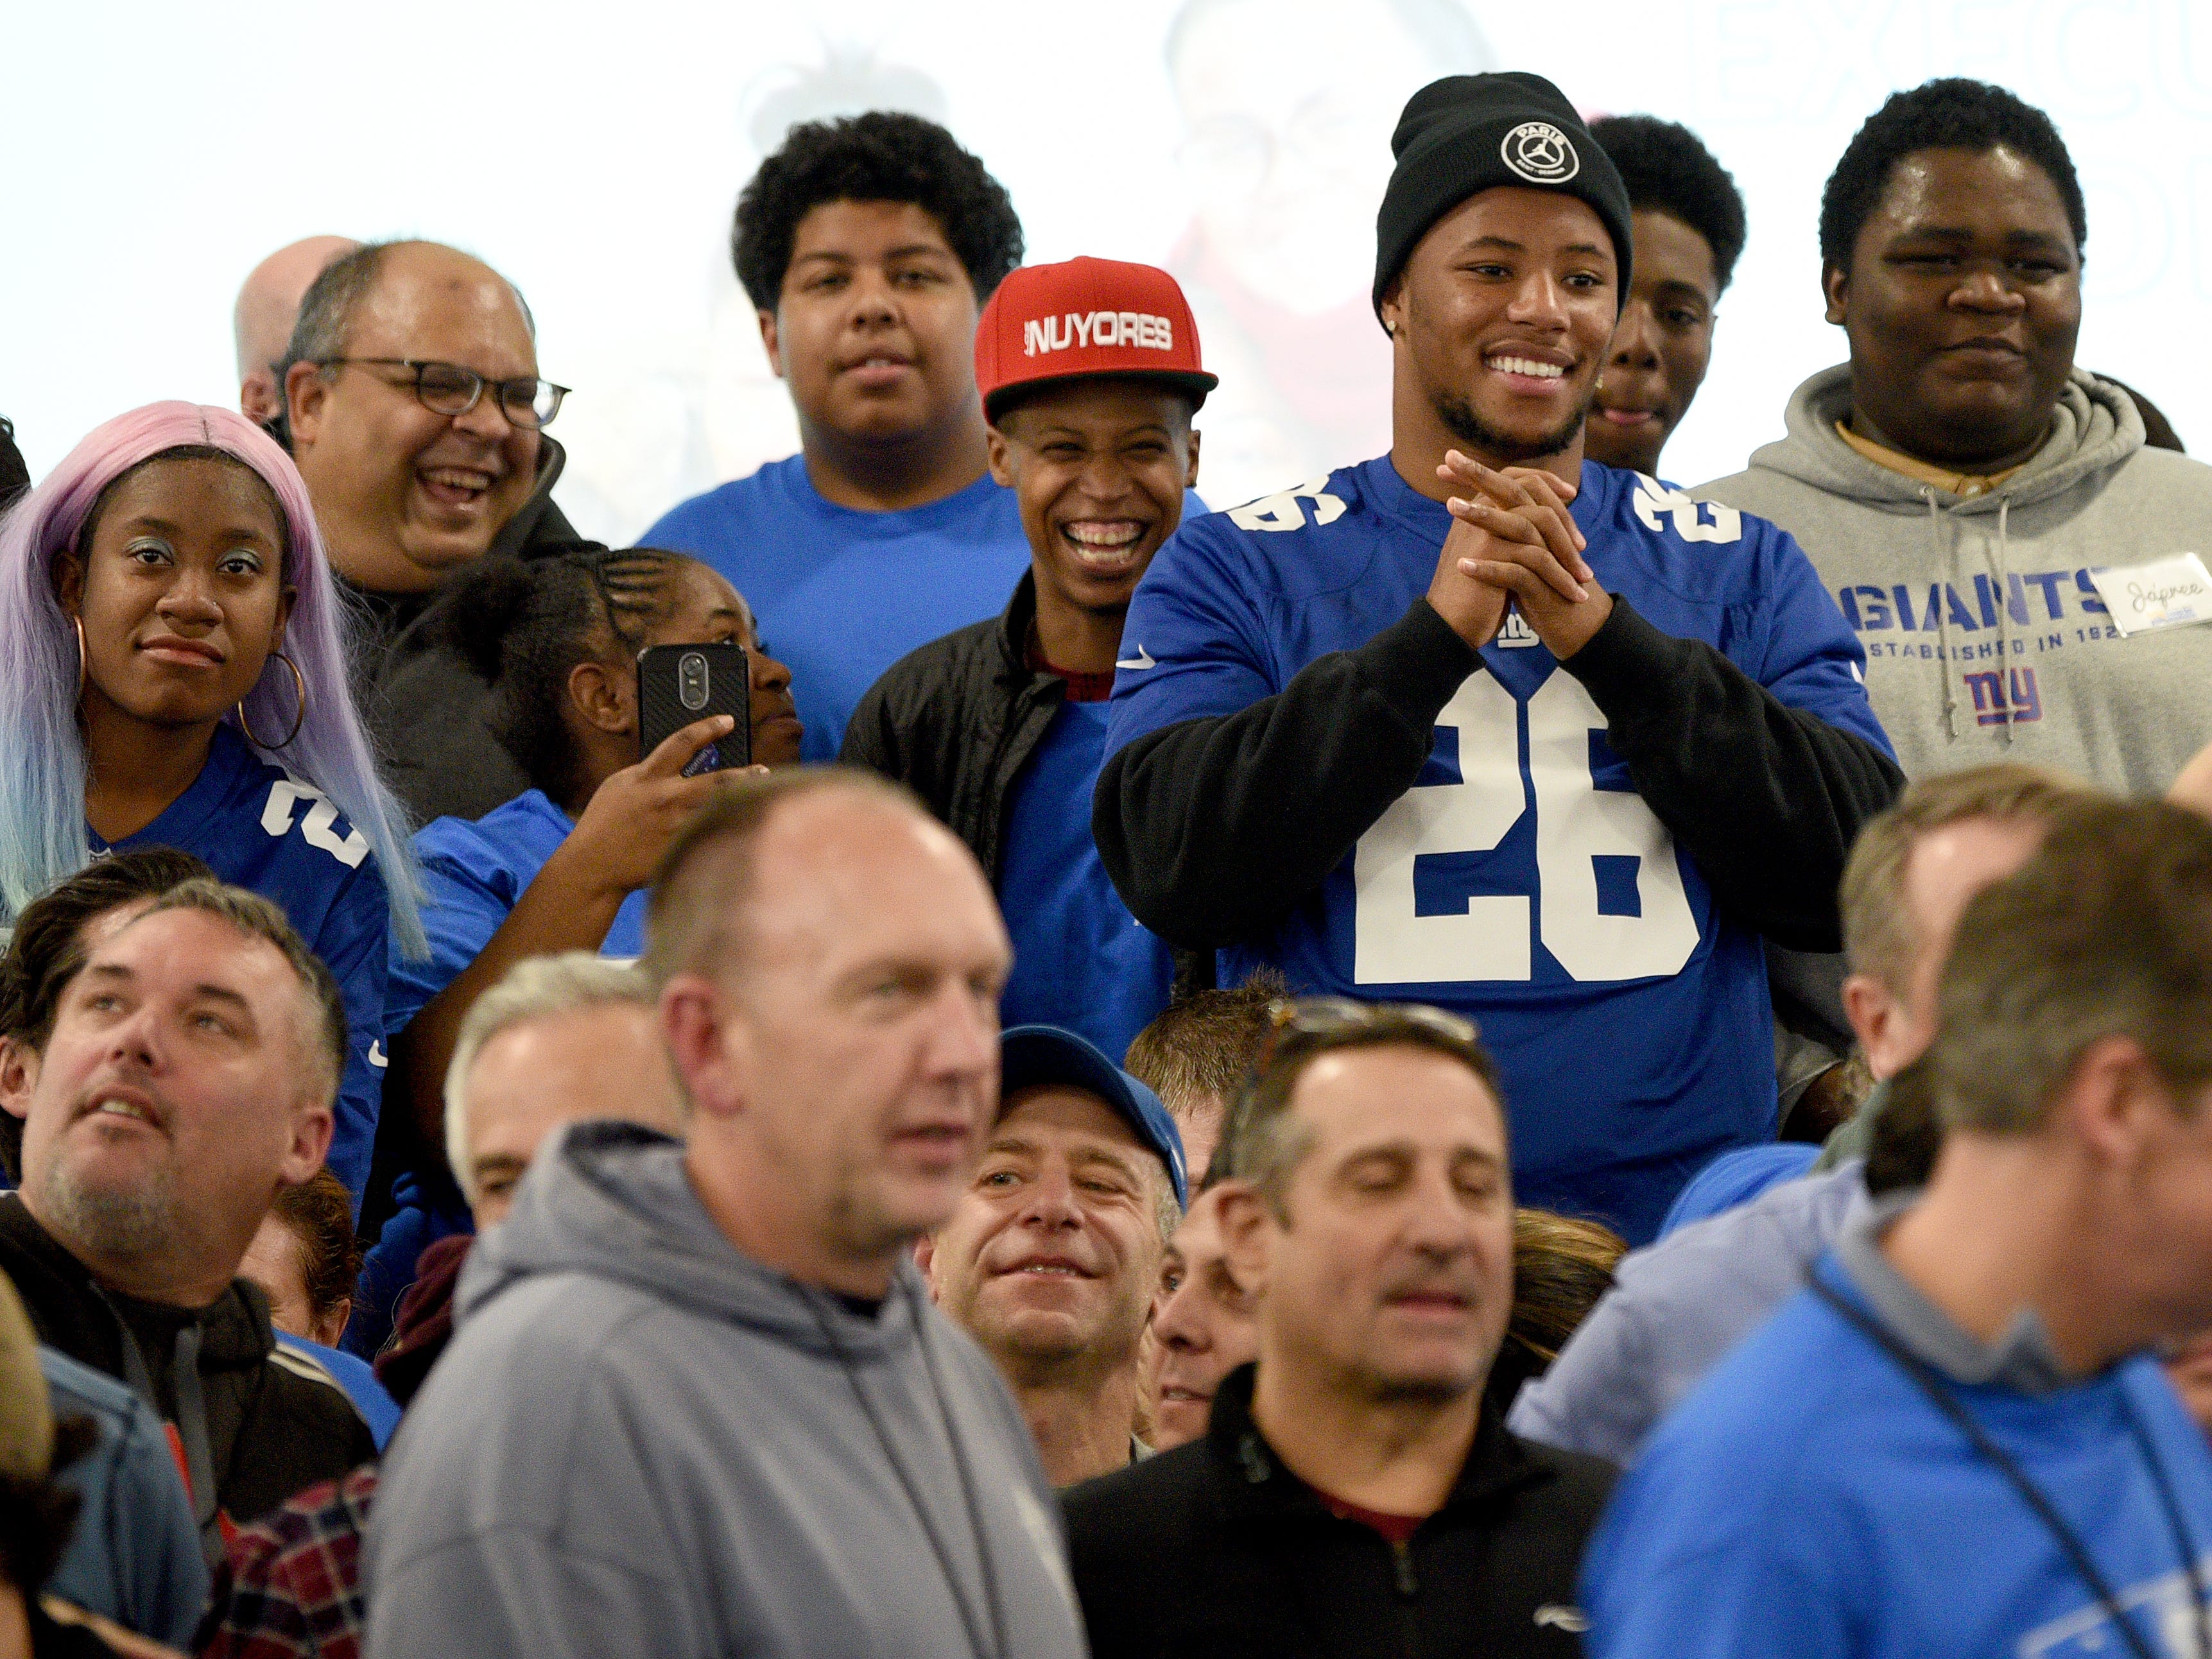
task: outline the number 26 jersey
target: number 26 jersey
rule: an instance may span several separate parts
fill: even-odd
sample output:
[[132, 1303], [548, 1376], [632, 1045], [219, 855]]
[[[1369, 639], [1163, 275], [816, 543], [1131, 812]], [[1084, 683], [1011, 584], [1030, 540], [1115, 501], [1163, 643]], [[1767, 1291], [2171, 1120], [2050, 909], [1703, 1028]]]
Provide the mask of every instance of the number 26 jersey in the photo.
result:
[[[1522, 1200], [1603, 1215], [1636, 1239], [1649, 1236], [1680, 1182], [1719, 1150], [1772, 1138], [1776, 1105], [1771, 1014], [1757, 914], [1779, 881], [1831, 938], [1783, 937], [1798, 948], [1832, 947], [1834, 879], [1856, 823], [1895, 791], [1894, 763], [1866, 699], [1859, 646], [1802, 550], [1779, 529], [1633, 474], [1586, 463], [1571, 512], [1617, 614], [1567, 672], [1516, 614], [1477, 659], [1422, 604], [1451, 521], [1443, 506], [1407, 487], [1386, 457], [1182, 527], [1146, 574], [1126, 622], [1107, 748], [1109, 756], [1173, 727], [1249, 711], [1328, 659], [1349, 665], [1343, 701], [1300, 725], [1212, 744], [1202, 766], [1303, 774], [1222, 853], [1213, 884], [1279, 889], [1238, 923], [1185, 926], [1131, 899], [1140, 917], [1172, 939], [1221, 945], [1224, 983], [1273, 963], [1298, 992], [1431, 1003], [1474, 1017], [1503, 1069]], [[1325, 826], [1338, 797], [1374, 789], [1361, 745], [1342, 741], [1372, 689], [1415, 652], [1425, 653], [1435, 714], [1417, 775], [1299, 848], [1302, 821]], [[1724, 906], [1739, 838], [1747, 867], [1765, 859], [1762, 813], [1793, 811], [1800, 778], [1840, 764], [1852, 805], [1821, 821], [1802, 873], [1765, 870], [1741, 883], [1746, 903]], [[1149, 781], [1117, 780], [1111, 762], [1100, 793], [1101, 849], [1117, 782], [1141, 812]], [[1325, 859], [1315, 884], [1290, 848]], [[1191, 845], [1207, 832], [1187, 823], [1171, 835]]]

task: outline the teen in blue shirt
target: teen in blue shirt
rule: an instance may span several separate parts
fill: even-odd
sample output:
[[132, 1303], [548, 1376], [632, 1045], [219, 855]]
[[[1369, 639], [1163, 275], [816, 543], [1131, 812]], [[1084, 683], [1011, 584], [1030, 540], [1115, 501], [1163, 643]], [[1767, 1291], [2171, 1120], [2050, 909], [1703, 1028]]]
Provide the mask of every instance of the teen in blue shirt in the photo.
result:
[[0, 526], [0, 903], [10, 918], [53, 884], [106, 852], [166, 845], [197, 854], [222, 878], [274, 900], [337, 978], [347, 1008], [349, 1042], [328, 1164], [358, 1203], [368, 1168], [380, 1094], [386, 956], [422, 951], [414, 864], [401, 813], [378, 776], [349, 691], [342, 614], [305, 489], [289, 459], [258, 428], [228, 410], [163, 402], [119, 416], [91, 433]]
[[990, 476], [971, 355], [979, 307], [1021, 258], [1022, 230], [1004, 189], [943, 128], [914, 115], [877, 112], [796, 127], [745, 187], [737, 210], [732, 246], [738, 276], [758, 313], [763, 345], [797, 410], [803, 453], [679, 505], [651, 527], [645, 542], [697, 555], [742, 590], [793, 672], [810, 761], [833, 757], [860, 696], [899, 657], [952, 629], [997, 613], [1030, 560], [1012, 494]]

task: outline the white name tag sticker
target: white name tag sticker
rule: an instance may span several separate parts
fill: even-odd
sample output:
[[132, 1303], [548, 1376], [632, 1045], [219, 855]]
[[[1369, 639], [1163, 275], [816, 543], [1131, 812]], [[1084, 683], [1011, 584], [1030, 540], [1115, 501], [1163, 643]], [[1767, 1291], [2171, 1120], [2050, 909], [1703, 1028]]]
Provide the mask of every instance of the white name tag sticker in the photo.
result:
[[2091, 574], [2116, 626], [2124, 635], [2212, 621], [2212, 577], [2199, 554], [2189, 550], [2142, 565], [2093, 570]]

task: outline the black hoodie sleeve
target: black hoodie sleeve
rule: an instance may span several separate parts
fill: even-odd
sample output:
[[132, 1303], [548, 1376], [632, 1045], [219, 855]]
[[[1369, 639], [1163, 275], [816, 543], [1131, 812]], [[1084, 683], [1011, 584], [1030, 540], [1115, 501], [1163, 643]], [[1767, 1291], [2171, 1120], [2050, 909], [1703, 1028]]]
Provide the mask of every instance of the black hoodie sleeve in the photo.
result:
[[1625, 763], [1641, 797], [1697, 862], [1719, 902], [1741, 921], [1791, 951], [1832, 951], [1841, 947], [1835, 896], [1845, 859], [1860, 827], [1893, 800], [1905, 782], [1900, 769], [1873, 743], [1785, 704], [1711, 645], [1664, 635], [1616, 594], [1607, 623], [1562, 667], [1583, 685], [1608, 720], [1607, 741]]
[[1093, 834], [1104, 866], [1131, 912], [1155, 933], [1188, 949], [1207, 950], [1263, 933], [1317, 886], [1390, 805], [1411, 786], [1430, 756], [1436, 717], [1481, 659], [1421, 598], [1394, 624], [1358, 649], [1318, 657], [1276, 694], [1231, 715], [1185, 720], [1131, 742], [1108, 760], [1094, 795]]
[[[1398, 622], [1358, 650], [1317, 658], [1277, 694], [1232, 715], [1189, 720], [1139, 738], [1109, 758], [1094, 797], [1094, 836], [1105, 866], [1131, 911], [1157, 934], [1191, 949], [1210, 949], [1263, 934], [1315, 890], [1422, 769], [1437, 714], [1481, 659], [1420, 599]], [[1617, 596], [1607, 626], [1567, 665], [1608, 720], [1607, 737], [1651, 810], [1698, 861], [1720, 902], [1741, 921], [1794, 950], [1837, 949], [1835, 888], [1856, 830], [1896, 796], [1903, 775], [1875, 745], [1783, 703], [1711, 646], [1662, 635]]]

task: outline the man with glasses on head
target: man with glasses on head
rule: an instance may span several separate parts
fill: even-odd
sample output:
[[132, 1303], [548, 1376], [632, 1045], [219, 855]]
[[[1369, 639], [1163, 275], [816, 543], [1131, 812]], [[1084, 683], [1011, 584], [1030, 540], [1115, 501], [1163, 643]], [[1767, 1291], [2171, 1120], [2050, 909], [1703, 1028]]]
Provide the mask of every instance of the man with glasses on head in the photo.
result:
[[1240, 1100], [1221, 1152], [1232, 1177], [1217, 1202], [1225, 1263], [1255, 1308], [1257, 1359], [1220, 1382], [1203, 1437], [1077, 1489], [1066, 1500], [1071, 1561], [1094, 1656], [1203, 1655], [1208, 1659], [1310, 1651], [1578, 1654], [1574, 1573], [1611, 1481], [1606, 1464], [1517, 1440], [1483, 1386], [1505, 1334], [1513, 1300], [1514, 1203], [1498, 1071], [1470, 1023], [1433, 1008], [1316, 999], [1284, 1007], [1276, 1040]]
[[532, 319], [515, 287], [481, 261], [434, 242], [369, 243], [331, 262], [307, 289], [282, 369], [288, 434], [337, 571], [363, 599], [374, 627], [358, 667], [363, 710], [392, 768], [393, 783], [417, 816], [477, 816], [529, 787], [482, 719], [487, 688], [448, 647], [430, 599], [442, 577], [488, 553], [514, 554], [576, 537], [550, 495], [566, 458], [545, 432], [568, 389], [538, 376]]

